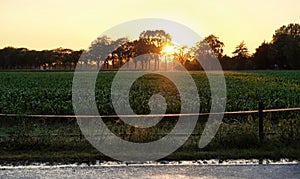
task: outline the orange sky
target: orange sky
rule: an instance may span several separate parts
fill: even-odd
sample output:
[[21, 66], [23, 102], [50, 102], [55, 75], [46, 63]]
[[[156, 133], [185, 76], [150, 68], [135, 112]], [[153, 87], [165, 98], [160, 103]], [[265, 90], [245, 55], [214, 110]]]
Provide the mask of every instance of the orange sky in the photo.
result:
[[228, 0], [224, 1], [218, 0], [186, 0], [182, 1], [166, 0], [153, 0], [149, 1], [137, 0], [111, 0], [107, 1], [95, 0], [53, 0], [49, 1], [43, 0], [0, 0], [0, 20], [1, 24], [0, 33], [0, 49], [6, 46], [23, 47], [40, 50], [43, 49], [50, 49], [61, 47], [76, 49], [86, 49], [92, 41], [103, 32], [111, 27], [126, 21], [141, 18], [163, 18], [181, 23], [191, 28], [203, 37], [213, 34], [219, 37], [225, 44], [225, 53], [231, 56], [235, 46], [244, 40], [250, 51], [254, 52], [256, 48], [265, 40], [270, 41], [275, 30], [282, 26], [291, 23], [300, 23], [299, 9], [300, 5], [300, 0], [256, 0], [248, 1]]

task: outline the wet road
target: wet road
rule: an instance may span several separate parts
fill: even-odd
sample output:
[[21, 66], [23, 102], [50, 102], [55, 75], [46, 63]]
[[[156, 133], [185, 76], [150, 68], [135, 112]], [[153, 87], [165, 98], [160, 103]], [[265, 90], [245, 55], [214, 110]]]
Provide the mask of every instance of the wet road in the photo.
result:
[[277, 164], [275, 165], [265, 164], [263, 165], [151, 165], [107, 166], [51, 166], [21, 167], [2, 167], [0, 170], [0, 178], [270, 178], [274, 179], [277, 178], [300, 178], [300, 164]]

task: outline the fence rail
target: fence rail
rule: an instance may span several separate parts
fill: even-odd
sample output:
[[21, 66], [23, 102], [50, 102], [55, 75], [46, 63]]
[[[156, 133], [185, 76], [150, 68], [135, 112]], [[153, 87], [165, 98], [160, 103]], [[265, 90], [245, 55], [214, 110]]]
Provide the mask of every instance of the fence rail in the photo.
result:
[[[174, 114], [154, 114], [150, 115], [146, 114], [126, 115], [50, 115], [44, 114], [46, 115], [40, 114], [42, 115], [18, 114], [1, 114], [0, 112], [0, 117], [24, 117], [43, 118], [74, 118], [78, 117], [87, 118], [119, 118], [123, 117], [128, 118], [147, 117], [174, 117], [193, 116], [203, 116], [214, 115], [218, 115], [223, 114], [221, 115], [241, 114], [246, 114], [259, 113], [259, 108], [258, 110], [238, 111], [221, 112], [217, 113], [194, 113]], [[263, 113], [274, 112], [294, 111], [300, 111], [300, 108], [283, 108], [279, 109], [268, 109], [262, 110]]]
[[[237, 111], [222, 112], [216, 113], [197, 113], [175, 114], [154, 114], [150, 115], [146, 114], [128, 115], [41, 115], [19, 114], [0, 114], [0, 117], [20, 117], [41, 118], [74, 118], [78, 117], [87, 118], [120, 118], [124, 117], [128, 118], [155, 117], [174, 117], [193, 116], [198, 116], [219, 115], [224, 115], [245, 114], [250, 114], [257, 113], [259, 118], [259, 124], [258, 128], [259, 138], [261, 142], [263, 142], [265, 134], [263, 128], [263, 114], [266, 113], [290, 111], [300, 111], [300, 108], [292, 108], [270, 109], [263, 109], [263, 103], [259, 101], [259, 110]], [[67, 136], [80, 136], [80, 138], [82, 138], [82, 134], [70, 134]], [[7, 137], [7, 135], [0, 135], [0, 137]], [[177, 135], [185, 135], [187, 134], [183, 134], [179, 133], [181, 134], [174, 134]], [[194, 135], [199, 135], [197, 134], [191, 134]]]

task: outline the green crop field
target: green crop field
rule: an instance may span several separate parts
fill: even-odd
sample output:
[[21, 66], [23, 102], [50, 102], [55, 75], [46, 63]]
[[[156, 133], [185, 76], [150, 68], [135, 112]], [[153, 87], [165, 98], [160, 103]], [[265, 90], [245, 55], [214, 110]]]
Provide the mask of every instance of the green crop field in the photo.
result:
[[[1, 116], [0, 121], [0, 160], [22, 158], [56, 158], [105, 158], [94, 149], [80, 134], [80, 130], [74, 118], [32, 118], [22, 116], [26, 114], [74, 114], [72, 104], [72, 88], [73, 72], [0, 72], [0, 114], [17, 114], [17, 117]], [[265, 143], [262, 149], [258, 137], [258, 123], [257, 114], [225, 115], [223, 122], [217, 134], [211, 143], [205, 148], [199, 151], [197, 145], [205, 124], [207, 117], [200, 117], [193, 136], [173, 155], [169, 156], [169, 159], [188, 159], [217, 157], [222, 158], [237, 158], [266, 157], [273, 158], [284, 157], [300, 159], [299, 147], [300, 126], [299, 111], [265, 114], [264, 129], [266, 133]], [[300, 71], [225, 71], [225, 75], [227, 90], [227, 100], [226, 111], [255, 110], [259, 101], [263, 101], [265, 108], [270, 109], [300, 107]], [[142, 77], [135, 81], [131, 88], [130, 94], [130, 103], [134, 112], [141, 114], [146, 114], [150, 112], [148, 104], [149, 98], [154, 94], [158, 93], [164, 96], [168, 105], [166, 113], [180, 113], [180, 98], [177, 90], [171, 81], [159, 75], [151, 74]], [[126, 140], [140, 142], [145, 142], [159, 139], [173, 127], [176, 120], [168, 119], [149, 129], [132, 129], [132, 126], [126, 125], [118, 120], [107, 118], [105, 123], [113, 132]], [[110, 97], [111, 84], [116, 72], [100, 72], [95, 87], [96, 100], [100, 114], [115, 114]], [[201, 105], [200, 112], [209, 112], [211, 103], [209, 84], [205, 72], [190, 72], [197, 86]], [[66, 155], [65, 150], [72, 153]]]
[[[27, 114], [73, 114], [72, 103], [72, 88], [73, 72], [0, 72], [0, 113]], [[263, 101], [267, 109], [276, 108], [299, 107], [300, 101], [300, 71], [247, 71], [237, 72], [229, 71], [225, 73], [227, 89], [227, 100], [226, 111], [249, 110], [257, 109], [257, 105], [258, 101]], [[145, 113], [149, 112], [147, 105], [149, 99], [152, 94], [158, 92], [166, 97], [169, 113], [178, 113], [180, 108], [180, 100], [177, 94], [177, 90], [171, 82], [165, 78], [159, 75], [148, 75], [136, 81], [132, 87], [130, 101], [133, 109], [138, 113]], [[101, 72], [97, 81], [96, 88], [96, 99], [101, 114], [109, 114], [114, 113], [110, 97], [110, 88], [115, 72]], [[199, 90], [199, 94], [201, 106], [201, 112], [209, 112], [210, 106], [210, 91], [207, 79], [204, 72], [190, 72]]]

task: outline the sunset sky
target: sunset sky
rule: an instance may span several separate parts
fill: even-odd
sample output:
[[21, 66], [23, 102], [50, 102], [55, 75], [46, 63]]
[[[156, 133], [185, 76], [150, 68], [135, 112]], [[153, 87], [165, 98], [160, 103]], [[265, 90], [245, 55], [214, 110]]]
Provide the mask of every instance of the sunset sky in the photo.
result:
[[254, 0], [250, 1], [230, 0], [223, 1], [219, 0], [186, 0], [182, 1], [166, 0], [153, 0], [149, 1], [137, 0], [110, 0], [106, 1], [96, 0], [53, 0], [49, 1], [43, 0], [0, 0], [0, 49], [7, 46], [22, 47], [26, 47], [30, 49], [51, 49], [59, 47], [71, 48], [75, 50], [87, 48], [92, 41], [103, 32], [110, 28], [123, 22], [141, 18], [163, 18], [183, 24], [194, 30], [202, 37], [212, 34], [218, 36], [225, 45], [225, 53], [230, 56], [236, 45], [244, 40], [251, 53], [265, 40], [270, 41], [275, 30], [282, 26], [291, 23], [300, 23], [300, 15], [299, 10], [300, 4], [300, 0]]

